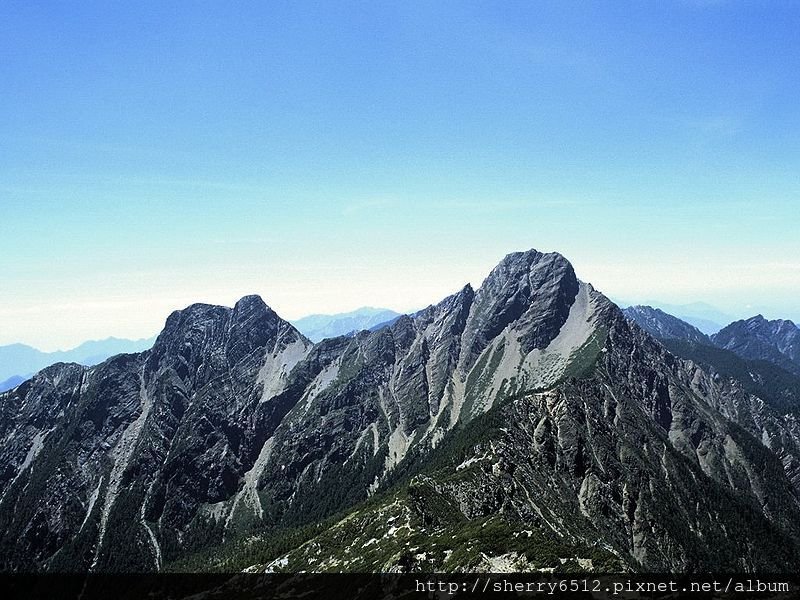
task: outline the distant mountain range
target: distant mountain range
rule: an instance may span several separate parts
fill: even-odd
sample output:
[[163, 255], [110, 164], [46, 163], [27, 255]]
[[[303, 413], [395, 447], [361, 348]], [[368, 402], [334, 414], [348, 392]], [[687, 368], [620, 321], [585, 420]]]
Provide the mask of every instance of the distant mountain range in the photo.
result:
[[[87, 366], [95, 365], [117, 354], [140, 352], [151, 347], [156, 337], [134, 340], [110, 337], [103, 340], [94, 340], [85, 342], [70, 350], [50, 352], [44, 352], [24, 344], [13, 344], [0, 347], [0, 392], [12, 389], [27, 379], [34, 373], [46, 367], [59, 362], [72, 362]], [[306, 316], [291, 323], [310, 340], [316, 342], [323, 339], [353, 334], [363, 330], [372, 330], [390, 322], [400, 316], [398, 312], [381, 308], [363, 307], [350, 312], [334, 314], [318, 314]]]
[[94, 340], [85, 342], [70, 350], [50, 352], [44, 352], [30, 346], [22, 344], [13, 344], [0, 347], [0, 382], [0, 392], [10, 389], [45, 367], [60, 362], [72, 362], [88, 366], [97, 364], [116, 354], [139, 352], [150, 348], [156, 337], [146, 339], [132, 340], [110, 337], [103, 340]]
[[368, 307], [363, 307], [350, 312], [334, 314], [314, 314], [291, 322], [300, 332], [314, 343], [326, 338], [332, 338], [353, 333], [364, 330], [370, 330], [393, 321], [402, 314], [388, 309]]
[[641, 305], [637, 305], [622, 309], [625, 316], [634, 321], [649, 333], [659, 339], [680, 339], [694, 342], [710, 344], [710, 338], [698, 328], [677, 317], [671, 315], [658, 308]]
[[696, 345], [710, 346], [731, 352], [748, 361], [766, 361], [782, 369], [800, 376], [800, 329], [790, 319], [767, 320], [760, 314], [745, 320], [734, 321], [711, 336], [707, 336], [695, 327], [684, 321], [657, 308], [637, 305], [622, 309], [625, 315], [656, 338], [662, 341], [678, 340]]
[[796, 413], [800, 403], [800, 364], [797, 359], [797, 343], [800, 329], [790, 321], [782, 320], [769, 321], [759, 315], [746, 320], [736, 321], [709, 338], [690, 325], [660, 310], [645, 306], [635, 306], [624, 309], [625, 315], [663, 343], [669, 350], [678, 356], [691, 360], [713, 373], [736, 381], [744, 390], [762, 399], [775, 410], [785, 413]]
[[623, 312], [588, 283], [579, 280], [563, 255], [532, 250], [506, 255], [476, 290], [469, 284], [430, 307], [377, 328], [313, 342], [256, 296], [245, 296], [232, 307], [195, 304], [172, 313], [151, 349], [113, 358], [94, 368], [65, 363], [51, 366], [0, 397], [0, 568], [7, 571], [100, 572], [175, 571], [312, 571], [399, 572], [497, 571], [792, 572], [800, 571], [800, 377], [760, 356], [792, 358], [794, 333], [787, 324], [736, 326], [730, 350], [664, 311], [640, 307]]
[[767, 320], [761, 314], [748, 319], [733, 322], [712, 336], [713, 343], [722, 348], [730, 350], [744, 358], [751, 359], [766, 360], [800, 375], [800, 330], [791, 320]]
[[[650, 300], [636, 305], [661, 310], [665, 313], [678, 318], [694, 327], [706, 335], [712, 335], [721, 329], [728, 323], [734, 321], [735, 317], [705, 302], [696, 302], [678, 305], [654, 300]], [[634, 305], [616, 298], [617, 303], [621, 308]]]
[[30, 375], [25, 376], [13, 375], [0, 383], [0, 392], [6, 391], [11, 389], [28, 379]]

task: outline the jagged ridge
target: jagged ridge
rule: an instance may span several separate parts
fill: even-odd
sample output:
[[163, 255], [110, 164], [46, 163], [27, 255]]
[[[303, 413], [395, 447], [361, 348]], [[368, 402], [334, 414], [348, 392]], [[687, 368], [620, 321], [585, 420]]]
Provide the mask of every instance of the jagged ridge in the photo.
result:
[[[398, 474], [413, 476], [487, 414], [501, 411], [510, 426], [478, 435], [467, 449], [469, 468], [456, 484], [434, 491], [453, 507], [453, 518], [470, 520], [494, 515], [506, 522], [529, 523], [539, 540], [559, 538], [568, 547], [590, 544], [632, 566], [690, 569], [712, 566], [715, 543], [689, 549], [686, 540], [715, 539], [712, 528], [736, 531], [742, 518], [758, 531], [779, 532], [783, 550], [777, 551], [767, 539], [733, 538], [720, 564], [739, 569], [797, 561], [797, 426], [768, 411], [750, 411], [760, 400], [714, 381], [694, 365], [677, 360], [641, 331], [631, 329], [617, 308], [587, 284], [580, 282], [563, 256], [530, 251], [506, 256], [476, 291], [468, 286], [437, 304], [376, 331], [311, 343], [255, 296], [243, 298], [233, 309], [198, 304], [172, 314], [151, 351], [116, 357], [92, 369], [58, 364], [0, 398], [0, 434], [7, 441], [0, 453], [0, 478], [6, 490], [0, 500], [0, 555], [5, 569], [94, 570], [155, 570], [222, 542], [229, 549], [242, 535], [316, 522], [401, 482]], [[651, 529], [669, 510], [676, 508], [690, 526], [672, 521]], [[698, 506], [691, 485], [675, 485], [676, 477], [704, 490]], [[731, 511], [731, 494], [743, 496]]]

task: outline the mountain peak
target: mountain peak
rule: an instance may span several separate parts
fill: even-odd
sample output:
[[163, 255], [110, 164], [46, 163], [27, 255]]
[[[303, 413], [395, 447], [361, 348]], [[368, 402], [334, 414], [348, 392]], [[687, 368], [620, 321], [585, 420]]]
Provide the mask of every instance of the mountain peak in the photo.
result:
[[561, 254], [557, 252], [549, 252], [545, 253], [533, 248], [525, 251], [512, 252], [503, 257], [495, 268], [501, 267], [505, 265], [527, 265], [528, 267], [544, 259], [569, 263], [569, 261]]
[[574, 287], [578, 284], [571, 263], [559, 253], [542, 253], [532, 249], [525, 252], [512, 253], [505, 256], [489, 274], [478, 290], [478, 294], [491, 294], [498, 292], [506, 296], [517, 294], [523, 295], [527, 299], [549, 281], [554, 282], [565, 278], [576, 282]]
[[280, 320], [280, 318], [264, 301], [259, 295], [247, 295], [239, 299], [235, 304], [233, 308], [232, 315], [233, 320], [237, 322], [247, 322], [261, 319], [276, 320]]
[[579, 284], [571, 264], [559, 253], [542, 253], [532, 249], [528, 251], [508, 254], [490, 273], [476, 292], [471, 312], [470, 325], [467, 330], [465, 340], [467, 350], [462, 367], [470, 367], [488, 343], [508, 327], [524, 332], [519, 339], [521, 349], [525, 354], [536, 348], [543, 348], [555, 338], [566, 319], [579, 289]]
[[269, 308], [262, 298], [256, 294], [250, 294], [242, 297], [235, 303], [234, 308], [235, 311], [246, 310], [255, 308], [261, 310]]
[[207, 304], [193, 304], [184, 309], [173, 312], [168, 318], [154, 345], [152, 360], [157, 361], [164, 357], [182, 356], [181, 362], [190, 362], [187, 357], [214, 356], [224, 349], [229, 348], [230, 356], [236, 359], [259, 348], [272, 347], [279, 338], [285, 341], [300, 339], [307, 341], [292, 325], [282, 319], [257, 295], [246, 295], [236, 302], [233, 308]]
[[480, 288], [488, 286], [498, 286], [510, 284], [520, 284], [522, 289], [530, 288], [535, 281], [543, 281], [548, 278], [556, 279], [564, 277], [575, 279], [574, 271], [570, 262], [562, 255], [556, 252], [544, 253], [532, 249], [527, 251], [512, 253], [505, 256], [490, 273], [484, 281]]
[[759, 325], [764, 323], [767, 322], [766, 318], [761, 314], [760, 313], [756, 315], [745, 320], [746, 323], [751, 324], [757, 324]]

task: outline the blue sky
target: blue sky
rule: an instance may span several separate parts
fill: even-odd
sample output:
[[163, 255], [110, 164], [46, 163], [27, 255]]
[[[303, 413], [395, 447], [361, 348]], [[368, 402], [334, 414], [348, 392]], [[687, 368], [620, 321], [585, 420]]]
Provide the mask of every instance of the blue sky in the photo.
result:
[[477, 284], [507, 252], [530, 248], [560, 251], [572, 261], [579, 275], [613, 297], [632, 301], [709, 302], [739, 317], [754, 312], [800, 319], [800, 6], [790, 2], [538, 2], [292, 3], [28, 2], [0, 4], [0, 282], [0, 344], [22, 340], [47, 350], [110, 335], [141, 338], [158, 332], [168, 312], [195, 301], [230, 304], [246, 293], [258, 293], [286, 318], [376, 304], [404, 311], [434, 302], [469, 281]]

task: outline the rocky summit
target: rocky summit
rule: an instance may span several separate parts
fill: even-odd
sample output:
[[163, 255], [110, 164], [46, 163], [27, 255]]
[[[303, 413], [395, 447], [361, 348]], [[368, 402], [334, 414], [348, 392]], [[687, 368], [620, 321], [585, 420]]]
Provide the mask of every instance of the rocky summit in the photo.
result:
[[794, 406], [779, 410], [737, 381], [674, 355], [589, 284], [579, 280], [564, 256], [530, 251], [506, 256], [476, 291], [469, 285], [436, 304], [377, 329], [312, 343], [256, 296], [245, 297], [232, 308], [197, 304], [171, 314], [151, 350], [117, 356], [93, 367], [57, 363], [0, 397], [0, 561], [5, 571], [424, 571], [573, 570], [783, 571], [800, 569], [800, 430]]

